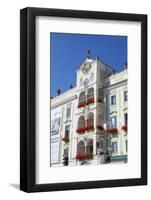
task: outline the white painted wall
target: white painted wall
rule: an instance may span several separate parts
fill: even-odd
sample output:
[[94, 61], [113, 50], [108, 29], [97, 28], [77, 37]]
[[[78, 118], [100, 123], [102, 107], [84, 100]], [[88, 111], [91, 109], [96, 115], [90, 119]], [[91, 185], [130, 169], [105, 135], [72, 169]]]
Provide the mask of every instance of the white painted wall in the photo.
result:
[[[108, 0], [104, 1], [96, 0], [91, 1], [91, 0], [84, 1], [78, 0], [74, 1], [68, 0], [57, 0], [53, 1], [47, 0], [42, 1], [38, 0], [37, 1], [31, 0], [7, 0], [1, 1], [0, 8], [0, 22], [1, 26], [0, 33], [0, 101], [0, 171], [0, 199], [11, 200], [9, 199], [22, 200], [42, 200], [57, 199], [55, 200], [64, 199], [83, 199], [109, 199], [124, 200], [136, 198], [139, 199], [150, 199], [151, 193], [151, 186], [128, 187], [120, 188], [75, 191], [29, 194], [24, 193], [18, 190], [19, 178], [19, 9], [28, 6], [46, 7], [70, 9], [93, 10], [104, 11], [121, 12], [144, 13], [149, 14], [148, 21], [149, 19], [148, 35], [151, 36], [151, 27], [150, 23], [151, 13], [151, 7], [150, 0], [137, 1], [125, 0], [116, 0], [112, 1]], [[149, 153], [149, 169], [151, 168], [151, 145], [150, 126], [149, 128], [149, 135], [148, 139]], [[149, 37], [148, 41], [149, 51], [148, 55], [150, 55], [151, 45], [151, 40]], [[149, 186], [151, 183], [151, 172], [149, 171]], [[151, 60], [149, 56], [149, 66], [151, 66]], [[148, 74], [151, 74], [151, 71], [149, 67]], [[151, 87], [151, 78], [148, 83]], [[149, 114], [149, 122], [151, 119], [151, 114]], [[149, 91], [149, 103], [151, 95]], [[149, 105], [149, 110], [151, 110], [151, 106]]]

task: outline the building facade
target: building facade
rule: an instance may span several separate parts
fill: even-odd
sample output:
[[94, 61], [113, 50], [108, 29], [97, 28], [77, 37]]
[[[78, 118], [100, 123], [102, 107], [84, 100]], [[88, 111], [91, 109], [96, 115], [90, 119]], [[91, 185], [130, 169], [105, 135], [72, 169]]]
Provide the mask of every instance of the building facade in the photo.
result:
[[76, 73], [76, 86], [61, 94], [58, 90], [58, 96], [51, 98], [51, 121], [50, 156], [50, 162], [51, 166], [75, 165], [94, 164], [99, 164], [117, 161], [127, 161], [128, 144], [127, 129], [128, 116], [127, 77], [128, 76], [127, 67], [121, 72], [117, 72], [112, 68], [101, 61], [98, 57], [95, 59], [91, 59], [88, 57], [80, 66]]

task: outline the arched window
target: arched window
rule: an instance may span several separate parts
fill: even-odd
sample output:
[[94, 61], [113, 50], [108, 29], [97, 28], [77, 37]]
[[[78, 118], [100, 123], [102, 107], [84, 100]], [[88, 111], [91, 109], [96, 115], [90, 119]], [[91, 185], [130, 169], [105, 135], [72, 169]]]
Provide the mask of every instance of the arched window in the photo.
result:
[[92, 159], [93, 157], [93, 139], [88, 139], [86, 143], [86, 147], [83, 140], [79, 141], [79, 143], [77, 145], [77, 152], [76, 159], [80, 161]]
[[76, 159], [80, 161], [85, 160], [85, 148], [84, 141], [80, 140], [82, 141], [79, 141], [78, 145], [77, 143], [77, 152]]
[[78, 107], [81, 107], [85, 106], [86, 98], [85, 91], [84, 91], [82, 92], [81, 92], [79, 96], [79, 100]]
[[84, 116], [80, 116], [78, 122], [78, 126], [76, 132], [80, 134], [80, 133], [84, 133], [85, 131], [85, 117]]
[[94, 102], [94, 88], [89, 88], [87, 92], [87, 105]]
[[87, 127], [92, 126], [90, 127], [94, 127], [94, 114], [91, 112], [90, 112], [87, 117]]
[[94, 88], [89, 88], [87, 92], [87, 105], [93, 103], [94, 101]]
[[78, 122], [78, 128], [85, 128], [85, 117], [84, 116], [80, 116]]
[[80, 140], [82, 141], [79, 141], [78, 145], [77, 143], [77, 154], [80, 155], [85, 155], [85, 150], [84, 141]]
[[91, 159], [93, 156], [93, 138], [92, 140], [91, 138], [87, 140], [86, 150], [86, 154], [89, 159]]

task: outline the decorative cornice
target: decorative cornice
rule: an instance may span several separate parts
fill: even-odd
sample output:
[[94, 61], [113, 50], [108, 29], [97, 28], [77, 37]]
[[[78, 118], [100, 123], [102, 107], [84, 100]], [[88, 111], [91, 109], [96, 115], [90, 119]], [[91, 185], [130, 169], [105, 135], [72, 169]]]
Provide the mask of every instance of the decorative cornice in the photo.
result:
[[53, 106], [51, 103], [51, 109], [55, 108], [59, 106], [61, 106], [68, 103], [69, 102], [73, 101], [73, 100], [77, 99], [77, 95], [75, 95], [69, 98], [64, 100], [57, 103], [53, 103]]

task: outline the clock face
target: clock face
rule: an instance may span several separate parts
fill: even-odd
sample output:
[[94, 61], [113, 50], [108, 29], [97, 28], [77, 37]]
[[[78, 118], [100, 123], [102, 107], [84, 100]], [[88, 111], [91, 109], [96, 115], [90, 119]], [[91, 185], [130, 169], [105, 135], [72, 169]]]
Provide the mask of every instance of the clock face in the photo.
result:
[[87, 87], [89, 83], [89, 79], [87, 77], [84, 81], [84, 86]]
[[87, 64], [86, 62], [82, 68], [82, 72], [85, 74], [88, 73], [89, 69], [90, 71], [91, 65], [91, 64], [87, 62]]
[[84, 85], [83, 84], [83, 78], [80, 78], [80, 86]]
[[84, 66], [82, 69], [83, 74], [86, 74], [87, 72], [86, 68]]
[[90, 77], [91, 82], [94, 78], [94, 76], [93, 72], [90, 76]]

